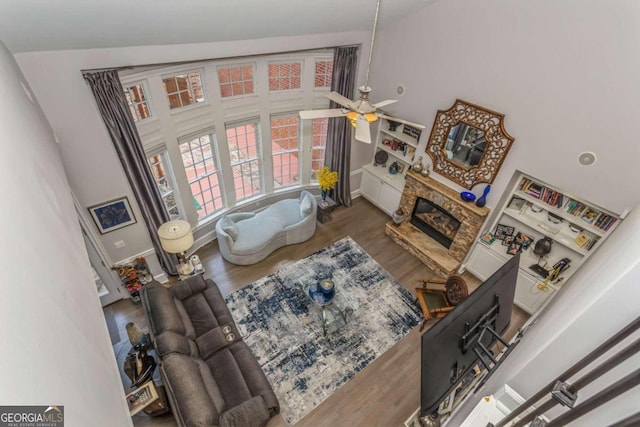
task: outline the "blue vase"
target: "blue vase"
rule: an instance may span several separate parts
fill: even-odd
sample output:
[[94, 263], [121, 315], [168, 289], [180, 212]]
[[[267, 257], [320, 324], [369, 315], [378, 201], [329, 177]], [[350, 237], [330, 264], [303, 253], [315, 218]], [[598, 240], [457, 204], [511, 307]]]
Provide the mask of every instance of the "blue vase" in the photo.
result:
[[484, 189], [482, 196], [479, 197], [476, 202], [476, 206], [480, 207], [484, 207], [486, 203], [486, 198], [490, 190], [491, 186], [488, 184]]

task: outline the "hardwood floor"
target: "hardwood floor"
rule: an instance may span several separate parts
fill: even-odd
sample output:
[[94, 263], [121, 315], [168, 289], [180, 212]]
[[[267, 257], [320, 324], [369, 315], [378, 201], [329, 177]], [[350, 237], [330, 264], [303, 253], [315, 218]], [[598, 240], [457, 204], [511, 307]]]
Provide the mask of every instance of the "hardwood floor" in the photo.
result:
[[[196, 251], [205, 266], [205, 276], [214, 280], [225, 296], [260, 278], [276, 271], [285, 264], [305, 257], [339, 239], [349, 235], [368, 253], [411, 292], [418, 284], [418, 279], [436, 276], [433, 272], [384, 234], [384, 226], [390, 218], [363, 198], [356, 198], [351, 208], [340, 208], [333, 212], [333, 221], [319, 225], [313, 238], [303, 243], [279, 249], [265, 260], [252, 266], [236, 266], [225, 261], [220, 255], [215, 241]], [[403, 339], [373, 362], [299, 422], [296, 426], [400, 426], [419, 407], [420, 389], [420, 333], [417, 327]], [[114, 317], [122, 340], [127, 338], [125, 328], [126, 322], [133, 321], [146, 328], [146, 321], [141, 307], [125, 299], [106, 308], [105, 313], [109, 310]], [[512, 337], [529, 316], [514, 306], [511, 326], [507, 335], [507, 340]], [[171, 419], [153, 420], [141, 414], [133, 418], [135, 425], [173, 425]], [[465, 272], [465, 278], [471, 291], [480, 283], [476, 278]], [[270, 419], [269, 427], [287, 426], [280, 415]]]

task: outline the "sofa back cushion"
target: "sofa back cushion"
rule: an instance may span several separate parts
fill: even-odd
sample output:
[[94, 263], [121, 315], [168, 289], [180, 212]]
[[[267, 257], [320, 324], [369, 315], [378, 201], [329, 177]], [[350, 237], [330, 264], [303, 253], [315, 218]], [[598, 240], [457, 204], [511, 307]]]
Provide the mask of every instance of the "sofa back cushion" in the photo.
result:
[[171, 331], [186, 336], [187, 330], [183, 322], [183, 317], [174, 303], [174, 298], [171, 291], [158, 282], [153, 281], [143, 287], [142, 296], [143, 303], [147, 314], [152, 335], [156, 336], [166, 331]]
[[300, 214], [303, 219], [305, 217], [312, 213], [313, 207], [313, 202], [312, 200], [313, 196], [309, 193], [305, 191], [301, 193], [300, 208]]
[[227, 216], [225, 216], [220, 220], [221, 222], [221, 226], [222, 230], [230, 236], [232, 240], [236, 240], [238, 236], [238, 228], [235, 222]]

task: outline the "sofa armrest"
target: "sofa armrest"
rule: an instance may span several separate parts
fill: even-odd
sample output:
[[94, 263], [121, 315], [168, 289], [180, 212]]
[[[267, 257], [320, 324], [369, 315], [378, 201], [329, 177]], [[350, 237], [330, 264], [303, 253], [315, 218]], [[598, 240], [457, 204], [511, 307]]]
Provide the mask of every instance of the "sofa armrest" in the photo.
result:
[[270, 414], [265, 402], [261, 396], [256, 396], [251, 399], [246, 401], [241, 404], [234, 407], [223, 413], [220, 418], [220, 427], [264, 427], [270, 418]]

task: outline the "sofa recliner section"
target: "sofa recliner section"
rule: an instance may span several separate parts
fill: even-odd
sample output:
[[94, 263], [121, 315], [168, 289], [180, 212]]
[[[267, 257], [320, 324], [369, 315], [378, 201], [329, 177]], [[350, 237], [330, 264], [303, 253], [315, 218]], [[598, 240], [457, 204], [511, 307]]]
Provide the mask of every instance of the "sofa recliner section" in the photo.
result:
[[148, 284], [142, 290], [142, 300], [149, 322], [152, 341], [160, 360], [161, 373], [177, 423], [181, 426], [215, 427], [254, 427], [264, 426], [272, 416], [279, 412], [279, 403], [267, 379], [249, 348], [242, 340], [219, 289], [211, 279], [206, 280], [200, 275], [188, 279], [168, 288], [155, 281]]

